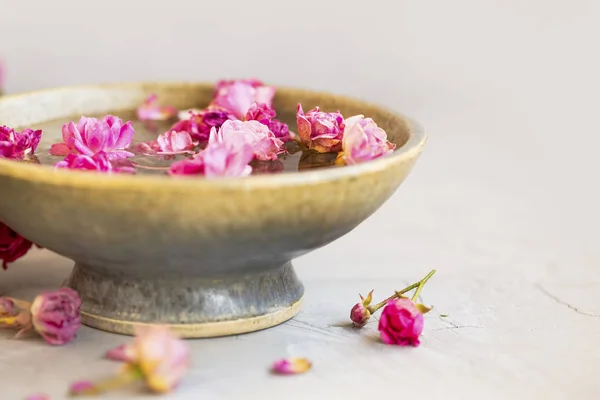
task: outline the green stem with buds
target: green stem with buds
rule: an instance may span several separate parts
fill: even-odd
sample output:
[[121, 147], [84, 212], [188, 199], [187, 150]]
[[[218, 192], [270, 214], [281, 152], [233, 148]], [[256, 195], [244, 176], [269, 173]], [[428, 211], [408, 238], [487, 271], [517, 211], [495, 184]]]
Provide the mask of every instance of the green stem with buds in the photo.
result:
[[93, 396], [101, 394], [111, 390], [117, 389], [130, 384], [143, 378], [141, 371], [136, 367], [126, 369], [126, 370], [121, 373], [113, 377], [94, 383], [90, 387], [77, 390], [70, 390], [69, 397], [89, 396]]
[[381, 302], [376, 304], [372, 306], [368, 306], [367, 309], [371, 315], [378, 311], [381, 308], [386, 305], [389, 301], [400, 297], [404, 294], [416, 288], [417, 290], [415, 293], [416, 296], [413, 296], [413, 301], [420, 292], [425, 283], [435, 274], [436, 270], [432, 270], [426, 277], [419, 281], [399, 291], [396, 291], [395, 294], [389, 297]]

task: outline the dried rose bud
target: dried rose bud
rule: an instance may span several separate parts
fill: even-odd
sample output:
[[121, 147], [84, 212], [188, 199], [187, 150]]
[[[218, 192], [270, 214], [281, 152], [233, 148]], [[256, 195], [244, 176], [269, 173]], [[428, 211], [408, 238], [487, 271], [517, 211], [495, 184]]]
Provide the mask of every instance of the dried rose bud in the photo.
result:
[[6, 126], [0, 126], [0, 158], [7, 158], [17, 160], [22, 160], [34, 154], [40, 142], [42, 134], [41, 130], [24, 129], [23, 131], [18, 132], [13, 129]]
[[341, 113], [337, 112], [329, 113], [320, 111], [319, 106], [305, 113], [302, 108], [301, 104], [297, 105], [297, 123], [299, 140], [308, 148], [316, 151], [320, 153], [337, 152], [341, 150], [344, 131], [344, 119]]
[[213, 139], [209, 140], [209, 147], [212, 141], [217, 141], [223, 143], [231, 143], [231, 146], [246, 144], [251, 148], [255, 159], [263, 161], [278, 159], [278, 155], [284, 151], [282, 147], [284, 143], [274, 135], [267, 126], [257, 121], [234, 121], [230, 120], [225, 122]]
[[387, 140], [387, 133], [382, 129], [370, 118], [365, 118], [361, 115], [357, 115], [344, 120], [345, 125], [344, 136], [342, 142], [342, 150], [343, 154], [339, 154], [345, 163], [350, 165], [372, 160], [393, 152], [396, 146]]
[[31, 307], [32, 322], [35, 329], [49, 344], [56, 345], [61, 345], [67, 343], [73, 339], [81, 325], [79, 309], [82, 303], [76, 291], [69, 288], [62, 288], [54, 292], [48, 292], [38, 295], [34, 300]]
[[294, 358], [281, 359], [273, 363], [272, 367], [272, 371], [277, 374], [288, 375], [293, 374], [297, 374], [306, 372], [312, 367], [312, 363], [308, 359], [304, 358]]
[[276, 119], [275, 120], [276, 113], [274, 109], [268, 107], [267, 105], [263, 104], [254, 103], [248, 111], [245, 117], [245, 121], [255, 120], [268, 127], [271, 132], [279, 139], [285, 142], [292, 140], [289, 131], [288, 125]]
[[359, 295], [361, 299], [361, 303], [357, 303], [351, 310], [350, 317], [355, 327], [363, 327], [369, 321], [371, 314], [368, 308], [372, 300], [373, 289], [365, 299], [362, 295]]
[[275, 92], [275, 87], [267, 86], [257, 80], [238, 80], [236, 81], [221, 81], [217, 83], [217, 88], [213, 102], [214, 105], [221, 107], [231, 112], [238, 118], [244, 118], [251, 107], [254, 103], [265, 104], [268, 108], [272, 108], [272, 103]]
[[390, 300], [384, 308], [380, 319], [378, 328], [383, 342], [387, 344], [405, 346], [411, 345], [417, 347], [420, 343], [419, 337], [423, 331], [424, 323], [423, 315], [412, 300], [407, 298], [397, 298], [399, 299]]
[[140, 121], [147, 121], [166, 120], [172, 118], [177, 115], [178, 111], [175, 107], [169, 106], [160, 106], [158, 102], [158, 98], [156, 94], [152, 94], [145, 100], [143, 104], [138, 107], [137, 112], [137, 116]]
[[2, 261], [2, 268], [7, 270], [7, 265], [17, 260], [26, 254], [32, 248], [32, 242], [31, 242], [20, 235], [2, 222], [0, 222], [0, 261]]
[[29, 312], [30, 303], [6, 297], [0, 297], [0, 328], [11, 328], [21, 330], [17, 333], [17, 337], [28, 331], [32, 328], [30, 310]]

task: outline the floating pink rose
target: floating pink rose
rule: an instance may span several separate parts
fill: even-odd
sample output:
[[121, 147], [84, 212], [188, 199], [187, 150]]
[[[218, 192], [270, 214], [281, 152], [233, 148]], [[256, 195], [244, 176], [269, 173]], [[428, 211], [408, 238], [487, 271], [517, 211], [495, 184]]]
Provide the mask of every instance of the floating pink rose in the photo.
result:
[[267, 107], [267, 105], [263, 104], [254, 103], [248, 111], [245, 117], [246, 121], [254, 120], [259, 122], [268, 127], [275, 136], [284, 142], [292, 140], [289, 131], [288, 125], [276, 119], [275, 120], [276, 113], [274, 109]]
[[230, 119], [235, 119], [235, 116], [228, 111], [214, 105], [206, 108], [198, 112], [190, 111], [188, 117], [179, 121], [172, 126], [168, 131], [187, 132], [191, 135], [193, 142], [206, 142], [209, 138], [210, 132], [213, 127], [218, 129], [226, 121]]
[[79, 309], [82, 303], [76, 291], [69, 288], [62, 288], [54, 292], [48, 292], [38, 295], [34, 300], [31, 306], [32, 322], [35, 329], [49, 344], [56, 345], [61, 345], [67, 343], [73, 339], [81, 325]]
[[424, 323], [423, 315], [419, 310], [416, 304], [410, 299], [402, 297], [389, 301], [382, 312], [378, 327], [383, 342], [387, 344], [405, 346], [418, 346], [420, 343], [419, 337], [423, 331]]
[[221, 81], [217, 83], [217, 88], [213, 103], [232, 112], [238, 118], [244, 118], [253, 103], [265, 104], [268, 108], [272, 108], [272, 103], [275, 92], [275, 87], [267, 86], [257, 80], [238, 80], [236, 81]]
[[344, 131], [344, 117], [338, 112], [329, 113], [325, 112], [321, 112], [319, 107], [314, 108], [305, 114], [300, 103], [297, 107], [297, 119], [299, 140], [309, 148], [321, 153], [332, 152], [337, 152], [341, 150], [342, 145], [341, 143]]
[[342, 157], [346, 164], [350, 165], [378, 158], [382, 156], [393, 152], [395, 145], [387, 140], [387, 133], [377, 125], [371, 118], [365, 118], [361, 115], [356, 115], [345, 120], [345, 127], [344, 136], [342, 142]]
[[175, 107], [169, 106], [160, 106], [158, 102], [158, 98], [156, 94], [152, 94], [145, 100], [143, 104], [138, 107], [137, 111], [137, 115], [138, 119], [143, 121], [146, 120], [166, 120], [172, 118], [177, 115], [178, 111]]
[[252, 167], [248, 165], [254, 156], [251, 147], [244, 142], [236, 143], [231, 141], [225, 142], [220, 139], [217, 135], [217, 131], [214, 127], [206, 149], [197, 154], [191, 159], [179, 161], [172, 164], [169, 171], [169, 175], [203, 175], [208, 178], [228, 177], [228, 178], [249, 176], [252, 171]]
[[6, 158], [18, 160], [22, 160], [26, 157], [34, 154], [38, 146], [41, 139], [42, 131], [40, 130], [25, 129], [19, 132], [5, 126], [0, 126], [0, 158]]
[[98, 382], [83, 381], [77, 382], [71, 386], [70, 395], [84, 395], [99, 394], [138, 380], [144, 380], [148, 388], [157, 393], [166, 393], [175, 389], [180, 383], [190, 367], [190, 353], [189, 348], [184, 341], [173, 335], [166, 326], [152, 326], [136, 327], [136, 335], [132, 343], [126, 345], [120, 351], [123, 355], [120, 360], [125, 361], [120, 374], [114, 378]]
[[287, 375], [303, 373], [308, 371], [312, 367], [312, 363], [308, 359], [304, 358], [300, 358], [292, 357], [293, 358], [282, 359], [277, 361], [273, 363], [272, 368], [272, 372], [283, 375]]
[[257, 160], [277, 160], [278, 154], [284, 151], [283, 147], [283, 141], [277, 138], [269, 128], [257, 121], [226, 121], [218, 132], [217, 136], [219, 141], [224, 142], [231, 142], [233, 146], [238, 143], [245, 143], [249, 145], [254, 155]]
[[[112, 172], [133, 173], [135, 172], [134, 168], [123, 166], [117, 168], [109, 158], [107, 154], [103, 152], [100, 152], [91, 156], [78, 154], [69, 154], [61, 161], [55, 164], [56, 168], [76, 169], [111, 173]], [[113, 162], [119, 161], [118, 159]]]
[[134, 133], [134, 129], [131, 122], [123, 123], [122, 119], [109, 115], [100, 120], [93, 118], [82, 117], [77, 124], [73, 122], [66, 124], [62, 127], [62, 134], [64, 142], [52, 145], [50, 152], [51, 155], [60, 156], [65, 156], [69, 154], [79, 154], [89, 156], [102, 152], [106, 153], [108, 158], [111, 160], [121, 159], [133, 156], [135, 154], [125, 150], [131, 143]]
[[7, 270], [7, 265], [17, 260], [26, 254], [32, 248], [32, 242], [31, 242], [20, 235], [2, 222], [0, 222], [0, 259], [2, 262], [2, 268]]
[[158, 136], [157, 139], [147, 143], [140, 143], [134, 147], [145, 154], [159, 154], [163, 155], [187, 153], [192, 151], [196, 145], [188, 132], [184, 131], [176, 131], [168, 131]]

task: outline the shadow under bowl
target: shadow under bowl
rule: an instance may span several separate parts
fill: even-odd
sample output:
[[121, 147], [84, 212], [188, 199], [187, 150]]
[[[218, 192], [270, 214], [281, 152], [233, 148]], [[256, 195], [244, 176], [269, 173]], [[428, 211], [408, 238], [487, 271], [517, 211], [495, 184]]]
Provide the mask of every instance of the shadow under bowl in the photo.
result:
[[[291, 260], [327, 244], [348, 233], [378, 209], [396, 190], [409, 173], [425, 143], [425, 135], [417, 125], [407, 118], [371, 104], [341, 96], [279, 87], [273, 105], [283, 119], [293, 119], [297, 104], [301, 102], [305, 110], [318, 106], [325, 110], [339, 110], [346, 116], [361, 114], [373, 118], [398, 147], [392, 155], [358, 165], [255, 176], [242, 179], [207, 180], [195, 178], [176, 179], [159, 175], [107, 175], [67, 170], [0, 159], [0, 219], [36, 244], [76, 261], [66, 285], [78, 291], [83, 301], [81, 311], [84, 324], [116, 333], [132, 334], [136, 325], [160, 323], [169, 325], [183, 337], [211, 337], [255, 331], [279, 324], [293, 317], [300, 309], [304, 288], [294, 272]], [[151, 93], [156, 93], [162, 102], [181, 108], [202, 107], [210, 102], [214, 85], [201, 83], [133, 83], [51, 89], [0, 98], [0, 122], [11, 127], [33, 127], [55, 119], [71, 120], [81, 115], [114, 114], [137, 107]]]

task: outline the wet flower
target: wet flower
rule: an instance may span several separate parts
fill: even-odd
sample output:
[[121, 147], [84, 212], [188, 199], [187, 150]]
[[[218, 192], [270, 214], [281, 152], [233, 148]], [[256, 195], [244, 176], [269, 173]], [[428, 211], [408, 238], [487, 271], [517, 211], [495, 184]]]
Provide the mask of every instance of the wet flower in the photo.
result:
[[6, 126], [0, 126], [0, 158], [6, 158], [18, 160], [23, 160], [26, 156], [30, 156], [34, 154], [38, 146], [41, 139], [42, 131], [40, 130], [25, 129], [20, 132], [18, 132]]
[[217, 87], [213, 103], [230, 111], [239, 119], [244, 118], [253, 103], [264, 104], [269, 108], [272, 108], [272, 103], [275, 92], [275, 87], [267, 86], [257, 80], [237, 80], [235, 81], [221, 81], [217, 83]]
[[253, 159], [253, 152], [251, 146], [242, 141], [229, 140], [225, 140], [214, 127], [211, 132], [209, 141], [206, 149], [195, 155], [193, 158], [176, 162], [171, 165], [169, 172], [170, 175], [203, 175], [208, 178], [227, 177], [231, 178], [248, 176], [252, 171], [252, 167], [247, 164]]
[[273, 363], [272, 367], [272, 371], [277, 374], [281, 374], [286, 375], [303, 373], [308, 371], [312, 367], [312, 363], [308, 359], [304, 358], [294, 358], [281, 359]]
[[7, 270], [7, 265], [17, 260], [26, 254], [32, 248], [32, 242], [23, 237], [9, 227], [0, 221], [0, 259], [2, 262], [2, 268]]
[[149, 389], [157, 393], [166, 393], [172, 391], [179, 385], [190, 366], [190, 351], [184, 341], [174, 336], [166, 326], [145, 326], [136, 328], [136, 335], [132, 343], [124, 346], [121, 352], [122, 358], [125, 362], [119, 375], [108, 380], [95, 383], [87, 381], [77, 382], [71, 386], [71, 395], [86, 395], [99, 394], [108, 390], [139, 380], [144, 380]]
[[299, 140], [310, 149], [323, 153], [330, 152], [337, 152], [341, 150], [342, 144], [341, 144], [344, 131], [344, 117], [338, 112], [329, 113], [325, 112], [321, 112], [319, 107], [314, 108], [305, 114], [300, 103], [298, 104], [297, 111], [297, 120]]
[[172, 118], [177, 115], [178, 111], [175, 107], [169, 106], [160, 106], [158, 103], [158, 99], [156, 94], [152, 94], [145, 100], [143, 104], [138, 107], [137, 112], [137, 116], [139, 120], [166, 120]]
[[135, 148], [146, 154], [178, 154], [191, 152], [195, 148], [196, 144], [194, 143], [190, 134], [185, 131], [176, 131], [168, 131], [158, 136], [157, 139], [147, 143], [146, 142], [136, 145]]
[[234, 146], [240, 143], [245, 143], [249, 145], [254, 155], [257, 160], [277, 160], [278, 154], [284, 151], [283, 147], [283, 141], [279, 139], [264, 125], [257, 121], [226, 121], [218, 132], [217, 136], [221, 142], [225, 142], [230, 143]]
[[406, 346], [410, 345], [417, 347], [420, 343], [419, 337], [423, 331], [424, 323], [423, 315], [412, 300], [407, 298], [397, 298], [389, 301], [382, 312], [378, 327], [383, 342], [387, 344]]
[[179, 121], [172, 126], [169, 131], [183, 132], [188, 132], [194, 142], [206, 142], [209, 138], [210, 132], [213, 127], [218, 129], [226, 121], [230, 119], [235, 119], [235, 116], [225, 109], [213, 105], [197, 112], [190, 111], [187, 118]]
[[65, 156], [69, 154], [79, 154], [87, 156], [93, 156], [98, 153], [104, 152], [110, 160], [121, 159], [133, 156], [134, 154], [125, 150], [131, 143], [134, 133], [134, 129], [131, 122], [123, 123], [122, 119], [109, 115], [100, 120], [93, 118], [82, 117], [77, 124], [73, 122], [66, 124], [62, 127], [62, 134], [64, 142], [52, 145], [50, 151], [50, 155], [61, 156]]
[[100, 152], [91, 156], [78, 154], [69, 154], [61, 161], [55, 164], [56, 168], [76, 169], [111, 173], [112, 172], [133, 173], [135, 172], [134, 168], [124, 166], [120, 167], [116, 167], [111, 161], [106, 153]]
[[254, 120], [259, 122], [268, 127], [271, 132], [278, 138], [285, 142], [292, 140], [289, 131], [288, 125], [276, 119], [275, 120], [276, 113], [274, 109], [270, 108], [263, 104], [254, 103], [248, 111], [245, 117], [246, 121]]
[[62, 288], [53, 292], [46, 292], [39, 295], [35, 298], [31, 306], [32, 322], [35, 329], [49, 344], [56, 345], [66, 344], [74, 338], [81, 325], [79, 309], [82, 303], [76, 291], [69, 288]]
[[387, 154], [392, 153], [396, 146], [387, 140], [387, 133], [382, 129], [370, 118], [365, 118], [361, 115], [356, 115], [345, 120], [345, 128], [342, 143], [342, 154], [339, 156], [348, 164], [354, 164], [375, 159]]
[[351, 309], [350, 318], [356, 327], [361, 327], [365, 325], [369, 321], [371, 314], [368, 308], [372, 300], [373, 289], [365, 298], [361, 295], [359, 295], [361, 299], [361, 303], [358, 303]]

